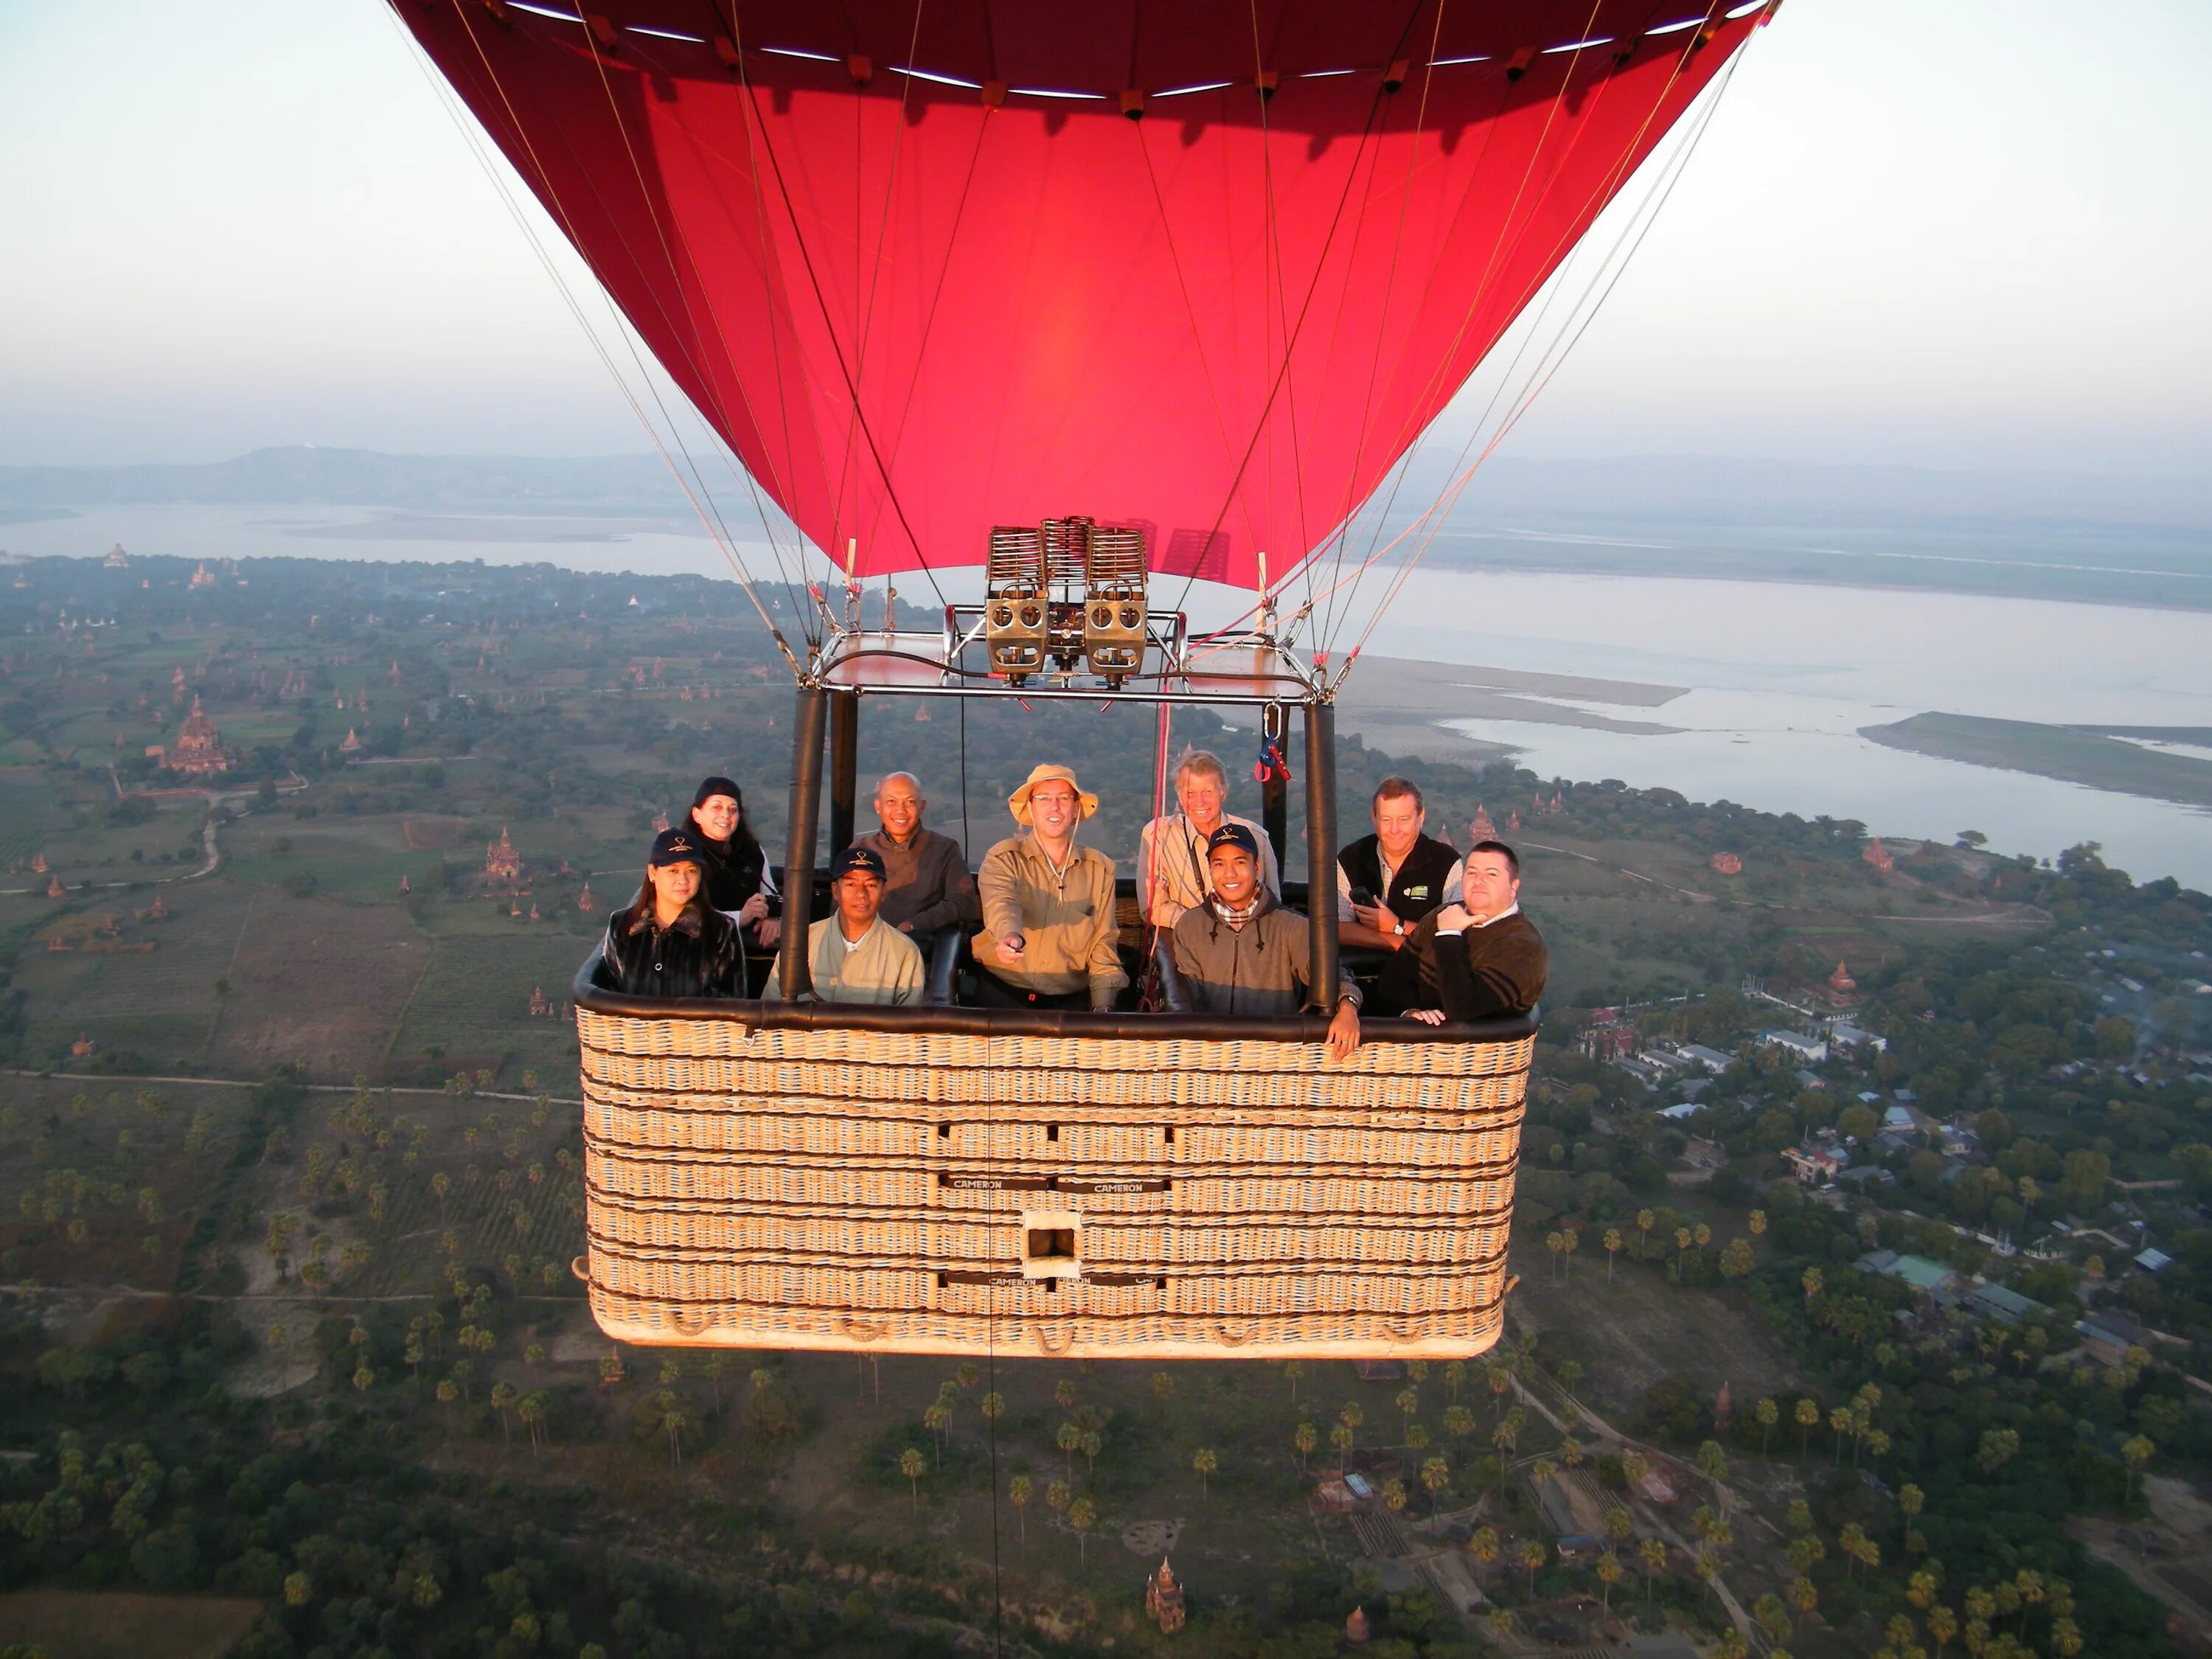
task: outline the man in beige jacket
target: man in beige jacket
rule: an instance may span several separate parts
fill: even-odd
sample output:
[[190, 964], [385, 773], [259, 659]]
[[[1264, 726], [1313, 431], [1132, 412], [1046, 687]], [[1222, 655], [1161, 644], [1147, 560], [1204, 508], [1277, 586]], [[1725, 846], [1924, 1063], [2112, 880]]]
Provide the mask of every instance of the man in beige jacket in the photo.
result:
[[1097, 796], [1083, 791], [1073, 769], [1063, 766], [1040, 763], [1008, 799], [1013, 817], [1029, 833], [1003, 840], [987, 853], [977, 876], [983, 927], [973, 942], [980, 1006], [1106, 1011], [1127, 980], [1118, 958], [1114, 862], [1103, 854], [1076, 844], [1077, 826], [1097, 810]]

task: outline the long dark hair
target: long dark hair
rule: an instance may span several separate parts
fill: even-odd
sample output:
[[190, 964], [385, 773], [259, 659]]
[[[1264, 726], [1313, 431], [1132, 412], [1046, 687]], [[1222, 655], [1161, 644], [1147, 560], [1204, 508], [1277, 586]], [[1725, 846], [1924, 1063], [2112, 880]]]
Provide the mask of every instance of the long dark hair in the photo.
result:
[[684, 821], [699, 831], [707, 856], [702, 896], [711, 905], [729, 894], [715, 894], [714, 889], [733, 880], [737, 884], [749, 890], [743, 897], [760, 890], [766, 866], [764, 851], [751, 829], [741, 791], [727, 778], [715, 777], [701, 785], [702, 792], [714, 786], [712, 793], [729, 793], [738, 805], [738, 819], [726, 842], [719, 842], [707, 835], [695, 816], [702, 796], [685, 810]]

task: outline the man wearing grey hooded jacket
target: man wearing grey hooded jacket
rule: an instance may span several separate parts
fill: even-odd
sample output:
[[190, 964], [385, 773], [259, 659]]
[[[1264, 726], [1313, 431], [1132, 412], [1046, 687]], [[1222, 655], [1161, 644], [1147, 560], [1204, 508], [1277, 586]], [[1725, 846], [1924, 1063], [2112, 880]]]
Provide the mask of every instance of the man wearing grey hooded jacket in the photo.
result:
[[[1309, 1001], [1310, 927], [1306, 917], [1281, 908], [1260, 882], [1261, 862], [1255, 836], [1243, 824], [1231, 823], [1215, 831], [1206, 848], [1212, 900], [1183, 912], [1172, 930], [1173, 959], [1197, 1013], [1231, 1018], [1295, 1017]], [[1359, 1044], [1359, 991], [1348, 974], [1340, 972], [1338, 1006], [1326, 1040], [1332, 1057], [1346, 1058]]]

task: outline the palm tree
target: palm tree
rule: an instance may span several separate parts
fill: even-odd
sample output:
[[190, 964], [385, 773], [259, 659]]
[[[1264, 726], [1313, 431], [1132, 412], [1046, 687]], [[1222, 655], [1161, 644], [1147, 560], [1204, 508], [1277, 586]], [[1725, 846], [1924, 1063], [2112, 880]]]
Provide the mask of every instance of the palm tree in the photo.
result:
[[1565, 1279], [1568, 1283], [1571, 1283], [1571, 1259], [1579, 1244], [1579, 1233], [1571, 1228], [1562, 1231], [1562, 1245]]
[[1021, 1547], [1026, 1552], [1025, 1514], [1032, 1495], [1032, 1484], [1030, 1477], [1024, 1474], [1013, 1476], [1009, 1486], [1009, 1501], [1016, 1508]]
[[1958, 1616], [1948, 1606], [1939, 1603], [1929, 1610], [1927, 1621], [1929, 1636], [1935, 1640], [1939, 1656], [1959, 1632]]
[[1364, 1423], [1364, 1412], [1357, 1401], [1347, 1401], [1339, 1413], [1340, 1421], [1351, 1435], [1355, 1437], [1358, 1430]]
[[1847, 1407], [1838, 1406], [1829, 1413], [1828, 1425], [1837, 1437], [1833, 1465], [1839, 1468], [1841, 1449], [1845, 1435], [1853, 1428], [1853, 1415]]
[[[1801, 1574], [1791, 1581], [1787, 1592], [1790, 1604], [1800, 1623], [1814, 1612], [1818, 1603], [1818, 1589], [1810, 1578]], [[1931, 1634], [1936, 1622], [1931, 1616]]]
[[1079, 1539], [1079, 1559], [1082, 1565], [1087, 1568], [1087, 1534], [1097, 1520], [1096, 1504], [1088, 1494], [1075, 1499], [1068, 1511], [1069, 1524], [1075, 1531]]
[[1547, 1545], [1540, 1540], [1530, 1539], [1523, 1541], [1518, 1548], [1518, 1559], [1528, 1576], [1529, 1595], [1534, 1598], [1534, 1577], [1547, 1563], [1549, 1553]]
[[1193, 1468], [1201, 1477], [1201, 1502], [1207, 1496], [1207, 1478], [1218, 1466], [1215, 1452], [1210, 1449], [1200, 1448], [1193, 1455]]
[[1569, 1470], [1578, 1469], [1584, 1458], [1584, 1449], [1580, 1442], [1571, 1435], [1562, 1439], [1559, 1449], [1560, 1460]]
[[899, 1471], [909, 1480], [912, 1507], [918, 1513], [918, 1479], [927, 1467], [927, 1462], [917, 1449], [909, 1447], [902, 1451], [899, 1461]]
[[1443, 1374], [1449, 1397], [1455, 1401], [1467, 1374], [1467, 1367], [1463, 1361], [1455, 1359], [1446, 1364]]
[[1469, 1539], [1468, 1548], [1480, 1565], [1486, 1567], [1498, 1559], [1501, 1547], [1498, 1534], [1492, 1527], [1486, 1525], [1477, 1528]]
[[1103, 1432], [1094, 1429], [1083, 1433], [1080, 1443], [1080, 1449], [1086, 1460], [1086, 1476], [1095, 1480], [1095, 1459], [1103, 1449]]
[[1677, 1277], [1678, 1282], [1682, 1279], [1686, 1253], [1692, 1241], [1692, 1235], [1689, 1228], [1680, 1227], [1676, 1230], [1675, 1239], [1678, 1247]]
[[1066, 1480], [1072, 1484], [1072, 1458], [1074, 1452], [1080, 1448], [1084, 1432], [1071, 1421], [1063, 1421], [1055, 1436], [1055, 1443], [1064, 1455], [1064, 1471]]
[[1054, 1394], [1056, 1402], [1061, 1409], [1066, 1410], [1073, 1407], [1076, 1398], [1076, 1386], [1071, 1379], [1062, 1379], [1055, 1384]]
[[1504, 1399], [1510, 1387], [1510, 1374], [1501, 1364], [1494, 1362], [1486, 1366], [1485, 1381], [1493, 1397], [1493, 1419], [1502, 1409]]
[[1290, 1383], [1291, 1402], [1296, 1405], [1298, 1382], [1304, 1375], [1304, 1370], [1302, 1361], [1292, 1359], [1286, 1362], [1283, 1368], [1284, 1374]]
[[1173, 1399], [1176, 1389], [1175, 1379], [1171, 1373], [1165, 1371], [1153, 1373], [1152, 1380], [1152, 1390], [1157, 1399], [1164, 1403]]
[[672, 1391], [663, 1390], [658, 1400], [661, 1413], [660, 1426], [669, 1437], [672, 1458], [672, 1473], [680, 1468], [683, 1432], [690, 1425], [679, 1399]]
[[1639, 1209], [1636, 1217], [1636, 1224], [1639, 1231], [1639, 1254], [1648, 1243], [1648, 1235], [1656, 1219], [1654, 1211], [1648, 1208]]
[[1555, 1478], [1559, 1472], [1559, 1465], [1549, 1456], [1539, 1456], [1530, 1468], [1530, 1478], [1533, 1483], [1540, 1486], [1548, 1483]]
[[1711, 1237], [1711, 1232], [1709, 1225], [1700, 1223], [1694, 1229], [1694, 1243], [1701, 1251], [1709, 1246]]
[[1646, 1537], [1639, 1546], [1639, 1561], [1646, 1579], [1646, 1600], [1648, 1607], [1653, 1582], [1658, 1573], [1665, 1568], [1668, 1546], [1657, 1537]]
[[1544, 1243], [1547, 1250], [1552, 1255], [1553, 1263], [1550, 1276], [1553, 1282], [1556, 1282], [1559, 1276], [1559, 1262], [1565, 1248], [1563, 1232], [1555, 1230], [1547, 1233]]
[[1433, 1520], [1438, 1512], [1440, 1494], [1449, 1489], [1449, 1469], [1446, 1460], [1440, 1456], [1433, 1456], [1425, 1460], [1420, 1467], [1419, 1480], [1431, 1498]]
[[1808, 1440], [1811, 1429], [1819, 1425], [1822, 1418], [1817, 1401], [1805, 1396], [1796, 1402], [1794, 1413], [1795, 1420], [1801, 1429], [1801, 1458], [1808, 1451]]
[[980, 1378], [981, 1374], [980, 1368], [972, 1361], [965, 1361], [959, 1365], [956, 1373], [956, 1380], [961, 1391], [965, 1392], [972, 1390]]
[[1622, 1576], [1623, 1569], [1615, 1556], [1609, 1552], [1601, 1556], [1595, 1569], [1602, 1588], [1601, 1603], [1606, 1612], [1609, 1615], [1609, 1599], [1611, 1588]]
[[1579, 1363], [1571, 1359], [1564, 1359], [1553, 1368], [1553, 1374], [1563, 1392], [1571, 1403], [1574, 1397], [1574, 1386], [1583, 1376], [1583, 1369]]
[[1329, 1444], [1340, 1452], [1340, 1474], [1348, 1470], [1348, 1459], [1353, 1443], [1353, 1431], [1347, 1425], [1340, 1422], [1333, 1425], [1328, 1434]]
[[1623, 1238], [1619, 1228], [1608, 1228], [1604, 1235], [1603, 1245], [1607, 1254], [1607, 1283], [1612, 1282], [1615, 1259], [1624, 1246]]
[[1384, 1481], [1381, 1489], [1381, 1496], [1387, 1508], [1395, 1514], [1402, 1511], [1407, 1501], [1407, 1494], [1403, 1481], [1395, 1477], [1391, 1477]]
[[1401, 1414], [1401, 1431], [1410, 1431], [1412, 1416], [1419, 1408], [1419, 1395], [1416, 1390], [1409, 1387], [1400, 1391], [1395, 1398], [1394, 1403]]
[[1302, 1474], [1307, 1471], [1307, 1458], [1317, 1443], [1318, 1436], [1312, 1420], [1301, 1419], [1294, 1431], [1293, 1443], [1299, 1456], [1299, 1464]]
[[1801, 1283], [1808, 1304], [1821, 1294], [1824, 1287], [1824, 1279], [1821, 1270], [1817, 1267], [1807, 1267], [1801, 1277]]
[[937, 1467], [941, 1468], [944, 1434], [950, 1419], [951, 1407], [939, 1401], [925, 1409], [922, 1419], [924, 1425], [933, 1435], [934, 1460]]
[[524, 1395], [518, 1404], [518, 1414], [528, 1431], [533, 1457], [550, 1440], [549, 1396], [540, 1389]]
[[1056, 1513], [1066, 1511], [1071, 1501], [1072, 1494], [1069, 1484], [1064, 1480], [1048, 1483], [1045, 1498], [1048, 1506]]
[[502, 1427], [503, 1443], [511, 1449], [511, 1428], [509, 1414], [518, 1402], [518, 1392], [511, 1383], [503, 1381], [495, 1383], [490, 1392], [489, 1403], [499, 1413]]
[[1762, 1459], [1767, 1455], [1770, 1444], [1771, 1430], [1779, 1420], [1779, 1406], [1771, 1396], [1760, 1398], [1754, 1408], [1754, 1418], [1762, 1429]]
[[1004, 1396], [1000, 1392], [994, 1390], [985, 1395], [980, 1404], [980, 1412], [987, 1424], [993, 1425], [1002, 1417], [1005, 1408]]
[[2132, 1502], [2134, 1486], [2140, 1472], [2156, 1454], [2155, 1443], [2143, 1435], [2138, 1434], [2123, 1442], [2119, 1449], [2126, 1470], [2126, 1496], [2128, 1501]]

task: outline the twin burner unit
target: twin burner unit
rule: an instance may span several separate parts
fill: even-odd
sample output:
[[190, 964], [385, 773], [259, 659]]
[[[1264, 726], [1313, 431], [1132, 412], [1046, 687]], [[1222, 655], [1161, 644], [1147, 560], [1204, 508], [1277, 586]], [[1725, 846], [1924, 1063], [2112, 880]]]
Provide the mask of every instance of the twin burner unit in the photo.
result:
[[1052, 661], [1062, 673], [1072, 672], [1080, 662], [1116, 690], [1143, 666], [1147, 641], [1146, 550], [1141, 529], [1097, 525], [1087, 516], [1044, 520], [1039, 526], [995, 526], [991, 532], [987, 565], [985, 622], [990, 672], [1018, 689]]

